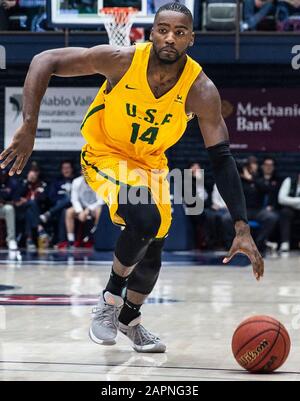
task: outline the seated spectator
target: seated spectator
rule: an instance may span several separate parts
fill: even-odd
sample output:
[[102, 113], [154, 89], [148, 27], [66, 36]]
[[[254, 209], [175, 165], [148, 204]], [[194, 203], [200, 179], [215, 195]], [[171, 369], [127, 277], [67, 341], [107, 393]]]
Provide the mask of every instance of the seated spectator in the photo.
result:
[[67, 231], [68, 246], [73, 248], [75, 241], [75, 219], [82, 223], [86, 223], [89, 220], [93, 220], [94, 227], [92, 229], [90, 233], [91, 235], [95, 232], [100, 216], [102, 208], [104, 201], [99, 197], [96, 194], [87, 184], [83, 175], [74, 179], [72, 183], [71, 198], [71, 202], [72, 206], [66, 210], [66, 218], [65, 222]]
[[274, 0], [244, 0], [243, 4], [244, 4], [243, 12], [244, 16], [243, 21], [241, 24], [241, 31], [256, 30], [257, 25], [269, 14], [275, 11]]
[[288, 20], [290, 16], [299, 15], [300, 15], [300, 0], [285, 0], [283, 1], [279, 0], [277, 4], [276, 15], [277, 22], [279, 23], [279, 28], [285, 29], [284, 25]]
[[9, 250], [13, 251], [17, 250], [16, 233], [16, 225], [15, 210], [13, 204], [15, 200], [17, 189], [18, 184], [16, 179], [9, 176], [7, 171], [0, 169], [0, 218], [5, 220], [6, 226], [7, 235], [6, 239]]
[[[245, 195], [247, 208], [248, 219], [257, 221], [260, 225], [257, 232], [255, 240], [258, 248], [263, 254], [266, 249], [266, 243], [269, 239], [279, 219], [278, 213], [264, 205], [264, 193], [261, 188], [258, 178], [253, 174], [250, 173], [247, 166], [244, 166], [241, 170], [240, 174]], [[223, 223], [228, 228], [224, 231], [226, 247], [227, 246], [232, 243], [235, 234], [234, 229], [230, 215], [223, 215]]]
[[259, 166], [257, 157], [252, 155], [248, 157], [246, 164], [247, 169], [251, 175], [255, 177], [258, 176], [259, 170]]
[[5, 31], [9, 29], [9, 21], [10, 9], [11, 9], [16, 6], [17, 2], [16, 0], [0, 0], [0, 31]]
[[46, 23], [47, 18], [46, 13], [46, 0], [17, 0], [17, 13], [21, 12], [27, 16], [26, 23], [26, 29], [33, 32], [42, 31], [46, 30], [43, 27]]
[[[205, 216], [206, 212], [204, 211], [200, 214], [189, 213], [189, 209], [193, 210], [197, 205], [202, 205], [207, 206], [209, 199], [208, 193], [204, 185], [204, 178], [202, 174], [201, 166], [197, 163], [192, 163], [189, 168], [189, 172], [192, 178], [192, 183], [191, 194], [195, 201], [191, 205], [188, 199], [187, 194], [184, 194], [185, 198], [185, 210], [191, 222], [193, 231], [194, 239], [193, 243], [197, 245], [199, 241], [199, 237], [201, 236], [200, 229], [201, 226], [205, 225]], [[209, 242], [207, 238], [202, 238], [205, 243]], [[205, 235], [210, 233], [206, 230], [205, 230]], [[190, 183], [190, 180], [187, 182]]]
[[26, 245], [28, 250], [32, 251], [36, 249], [36, 242], [38, 242], [42, 248], [44, 243], [47, 242], [47, 234], [40, 223], [40, 219], [39, 217], [47, 199], [47, 191], [46, 193], [47, 184], [40, 179], [40, 170], [33, 165], [30, 169], [27, 175], [27, 179], [24, 180], [19, 192], [19, 198], [15, 203], [18, 213], [22, 216], [25, 221], [25, 225]]
[[54, 235], [54, 241], [58, 242], [58, 247], [65, 246], [66, 231], [65, 224], [65, 213], [66, 209], [71, 207], [71, 194], [72, 182], [74, 178], [74, 169], [73, 165], [71, 161], [66, 160], [62, 161], [60, 170], [62, 175], [54, 181], [50, 187], [48, 194], [49, 199], [51, 203], [51, 207], [43, 214], [40, 215], [40, 221], [44, 224], [51, 222], [55, 228]]
[[278, 194], [280, 186], [280, 180], [276, 173], [275, 164], [275, 160], [272, 158], [265, 158], [262, 165], [262, 172], [261, 176], [257, 180], [258, 185], [260, 190], [263, 195], [263, 206], [270, 210], [278, 210]]
[[281, 245], [280, 250], [283, 252], [287, 252], [290, 250], [291, 228], [291, 224], [294, 218], [300, 218], [300, 172], [298, 177], [293, 178], [289, 177], [284, 180], [282, 184], [279, 192], [278, 199], [279, 204], [283, 206], [283, 208], [281, 211], [281, 218], [280, 222], [281, 226]]
[[[226, 205], [218, 190], [216, 183], [213, 188], [212, 195], [212, 202], [210, 211], [207, 214], [208, 226], [208, 230], [215, 243], [222, 241], [223, 245], [228, 249], [230, 248], [233, 237], [228, 237], [226, 231], [228, 228], [228, 221], [231, 221], [231, 217]], [[233, 228], [233, 224], [231, 223], [231, 224]]]
[[63, 161], [61, 164], [61, 176], [53, 182], [50, 187], [48, 196], [53, 205], [49, 210], [47, 210], [44, 214], [40, 215], [40, 219], [43, 223], [47, 223], [51, 218], [61, 214], [64, 209], [71, 206], [70, 199], [71, 201], [71, 194], [72, 182], [74, 178], [74, 169], [73, 165], [71, 161]]
[[[278, 200], [278, 194], [280, 187], [281, 183], [281, 179], [277, 175], [275, 165], [275, 160], [269, 157], [264, 160], [261, 168], [262, 172], [261, 176], [257, 180], [257, 184], [259, 189], [263, 196], [263, 206], [266, 210], [271, 211], [279, 216], [280, 214]], [[276, 250], [278, 245], [276, 242], [271, 242], [267, 241], [270, 243], [267, 245]]]

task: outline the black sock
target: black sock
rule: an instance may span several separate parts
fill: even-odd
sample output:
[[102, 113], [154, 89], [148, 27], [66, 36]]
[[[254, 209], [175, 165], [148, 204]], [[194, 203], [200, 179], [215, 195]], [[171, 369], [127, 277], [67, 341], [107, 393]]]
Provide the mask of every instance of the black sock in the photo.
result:
[[126, 285], [128, 280], [128, 276], [126, 277], [122, 277], [116, 274], [112, 268], [110, 278], [104, 291], [108, 291], [113, 294], [116, 295], [121, 296], [123, 290]]
[[127, 325], [133, 320], [141, 315], [140, 310], [140, 309], [142, 305], [138, 305], [134, 304], [126, 299], [124, 303], [124, 305], [119, 316], [119, 321], [124, 324]]

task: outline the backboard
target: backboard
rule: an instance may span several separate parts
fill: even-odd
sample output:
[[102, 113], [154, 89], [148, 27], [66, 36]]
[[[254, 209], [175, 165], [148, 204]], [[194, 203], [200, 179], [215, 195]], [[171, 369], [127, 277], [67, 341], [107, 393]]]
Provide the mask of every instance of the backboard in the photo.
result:
[[[90, 27], [95, 28], [103, 25], [105, 16], [99, 15], [99, 11], [104, 7], [133, 7], [139, 10], [138, 14], [135, 17], [135, 25], [139, 26], [150, 25], [153, 23], [155, 13], [161, 6], [170, 2], [170, 0], [81, 0], [48, 0], [48, 14], [50, 17], [50, 22], [52, 26], [70, 28]], [[196, 0], [178, 0], [178, 2], [186, 5], [191, 11], [194, 14]]]

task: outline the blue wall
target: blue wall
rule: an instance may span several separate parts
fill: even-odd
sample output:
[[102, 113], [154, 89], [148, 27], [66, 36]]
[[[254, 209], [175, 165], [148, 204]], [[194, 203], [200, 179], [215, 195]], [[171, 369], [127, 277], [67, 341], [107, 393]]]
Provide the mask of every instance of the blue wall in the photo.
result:
[[[300, 45], [299, 33], [289, 33], [281, 34], [265, 32], [263, 33], [244, 33], [240, 35], [240, 56], [239, 63], [244, 63], [257, 64], [261, 63], [282, 64], [291, 64], [291, 60], [292, 56], [291, 51], [293, 46]], [[1, 34], [0, 39], [0, 45], [6, 46], [7, 54], [8, 64], [28, 64], [34, 55], [44, 50], [65, 46], [65, 38], [63, 33], [54, 32], [37, 34], [21, 32], [17, 34]], [[234, 33], [208, 33], [198, 32], [196, 35], [195, 47], [191, 48], [190, 54], [198, 61], [202, 63], [236, 63], [236, 38]], [[107, 37], [105, 33], [101, 32], [94, 33], [80, 32], [72, 32], [69, 36], [69, 46], [75, 46], [90, 47], [101, 44], [107, 43]]]

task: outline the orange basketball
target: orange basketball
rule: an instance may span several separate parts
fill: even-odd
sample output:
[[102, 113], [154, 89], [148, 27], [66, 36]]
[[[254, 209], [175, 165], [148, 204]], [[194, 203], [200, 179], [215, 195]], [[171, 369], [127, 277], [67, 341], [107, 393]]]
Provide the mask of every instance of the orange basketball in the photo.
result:
[[255, 316], [243, 321], [238, 327], [233, 335], [232, 344], [232, 349], [235, 359], [242, 367], [251, 372], [260, 373], [269, 373], [274, 371], [281, 367], [286, 361], [290, 351], [291, 344], [289, 334], [283, 325], [275, 319], [267, 316]]

